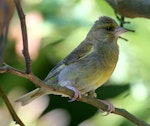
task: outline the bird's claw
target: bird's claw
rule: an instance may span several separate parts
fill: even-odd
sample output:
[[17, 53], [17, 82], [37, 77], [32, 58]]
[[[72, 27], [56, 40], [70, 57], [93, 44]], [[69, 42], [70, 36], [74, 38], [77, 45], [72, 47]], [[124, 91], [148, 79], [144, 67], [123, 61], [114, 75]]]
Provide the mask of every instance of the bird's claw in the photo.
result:
[[73, 91], [74, 91], [74, 96], [70, 98], [71, 99], [67, 102], [72, 102], [79, 98], [81, 98], [81, 93], [80, 95], [79, 89], [78, 91], [75, 87], [71, 86], [66, 86], [67, 88]]
[[109, 102], [102, 100], [98, 100], [108, 106], [107, 111], [108, 112], [104, 115], [106, 116], [113, 112], [115, 112], [115, 109], [113, 105]]

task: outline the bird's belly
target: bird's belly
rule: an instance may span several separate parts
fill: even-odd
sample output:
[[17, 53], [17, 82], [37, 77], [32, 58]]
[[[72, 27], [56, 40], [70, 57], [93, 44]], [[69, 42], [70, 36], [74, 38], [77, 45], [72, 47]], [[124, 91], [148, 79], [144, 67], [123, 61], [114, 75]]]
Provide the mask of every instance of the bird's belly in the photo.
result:
[[93, 65], [84, 66], [84, 65], [75, 64], [68, 67], [67, 67], [63, 70], [62, 70], [58, 76], [59, 84], [62, 86], [70, 85], [75, 87], [76, 88], [83, 94], [96, 89], [106, 82], [110, 76], [113, 71], [113, 69], [107, 69], [99, 67], [97, 64], [93, 66]]
[[105, 83], [109, 78], [111, 74], [111, 73], [106, 71], [105, 73], [104, 71], [103, 75], [100, 71], [100, 73], [94, 73], [89, 77], [84, 79], [77, 84], [76, 85], [76, 86], [82, 94], [89, 92], [89, 91], [97, 89], [99, 87]]

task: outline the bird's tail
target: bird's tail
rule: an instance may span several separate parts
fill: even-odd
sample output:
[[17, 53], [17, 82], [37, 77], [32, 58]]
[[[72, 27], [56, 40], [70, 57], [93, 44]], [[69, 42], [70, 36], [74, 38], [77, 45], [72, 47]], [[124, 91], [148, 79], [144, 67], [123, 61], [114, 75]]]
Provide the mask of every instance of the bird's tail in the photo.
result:
[[23, 106], [29, 103], [39, 97], [45, 94], [43, 90], [40, 88], [36, 88], [36, 89], [22, 96], [15, 101], [17, 102], [21, 102], [22, 106]]

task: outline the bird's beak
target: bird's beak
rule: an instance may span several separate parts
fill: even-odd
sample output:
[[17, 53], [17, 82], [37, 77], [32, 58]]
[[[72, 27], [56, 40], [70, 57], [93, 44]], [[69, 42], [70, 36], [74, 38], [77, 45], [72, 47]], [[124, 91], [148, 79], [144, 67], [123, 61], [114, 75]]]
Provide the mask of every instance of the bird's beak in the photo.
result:
[[115, 29], [114, 34], [117, 39], [122, 33], [127, 32], [127, 30], [126, 30], [122, 27], [119, 26]]

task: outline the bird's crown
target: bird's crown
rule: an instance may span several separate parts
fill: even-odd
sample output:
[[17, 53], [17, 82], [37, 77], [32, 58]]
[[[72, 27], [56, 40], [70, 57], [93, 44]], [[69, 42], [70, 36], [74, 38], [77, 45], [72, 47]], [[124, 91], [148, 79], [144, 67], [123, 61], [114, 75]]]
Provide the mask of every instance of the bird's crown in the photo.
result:
[[114, 28], [118, 26], [116, 22], [114, 22], [116, 21], [112, 19], [112, 18], [104, 16], [100, 17], [95, 23], [95, 24], [97, 27], [98, 28]]

